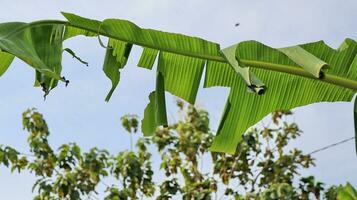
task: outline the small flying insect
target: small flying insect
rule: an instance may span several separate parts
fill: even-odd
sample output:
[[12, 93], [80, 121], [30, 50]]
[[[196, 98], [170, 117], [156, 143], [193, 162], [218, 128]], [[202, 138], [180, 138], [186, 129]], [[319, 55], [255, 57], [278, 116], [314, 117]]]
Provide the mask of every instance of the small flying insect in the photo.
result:
[[236, 22], [235, 27], [237, 27], [241, 24], [239, 23], [237, 23]]

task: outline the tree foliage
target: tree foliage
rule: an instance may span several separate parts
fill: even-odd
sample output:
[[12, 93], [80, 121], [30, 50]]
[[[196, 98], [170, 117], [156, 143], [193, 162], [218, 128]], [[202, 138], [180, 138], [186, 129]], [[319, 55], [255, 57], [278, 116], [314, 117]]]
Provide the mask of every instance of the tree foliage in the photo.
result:
[[[137, 139], [135, 148], [112, 154], [105, 150], [93, 148], [85, 152], [75, 143], [63, 144], [56, 151], [48, 142], [50, 134], [48, 126], [42, 115], [36, 109], [30, 109], [23, 113], [23, 127], [28, 133], [28, 141], [30, 154], [23, 154], [10, 147], [0, 145], [0, 163], [14, 171], [22, 172], [27, 169], [38, 178], [32, 187], [36, 200], [65, 199], [97, 199], [99, 194], [106, 200], [153, 198], [162, 200], [175, 198], [190, 199], [258, 199], [265, 200], [296, 199], [300, 200], [315, 199], [356, 199], [356, 192], [351, 185], [328, 187], [311, 176], [304, 177], [300, 175], [303, 170], [315, 165], [311, 155], [305, 154], [299, 149], [288, 147], [289, 142], [299, 137], [302, 132], [297, 125], [287, 118], [293, 113], [289, 111], [280, 111], [272, 114], [272, 120], [270, 125], [252, 128], [243, 137], [234, 154], [209, 152], [215, 134], [210, 128], [208, 112], [177, 101], [180, 119], [176, 122], [164, 128], [157, 128], [153, 137]], [[124, 128], [131, 136], [140, 130], [138, 116], [134, 115], [125, 115], [120, 119]], [[155, 166], [155, 162], [159, 162], [159, 166]], [[104, 187], [105, 191], [98, 190]]]

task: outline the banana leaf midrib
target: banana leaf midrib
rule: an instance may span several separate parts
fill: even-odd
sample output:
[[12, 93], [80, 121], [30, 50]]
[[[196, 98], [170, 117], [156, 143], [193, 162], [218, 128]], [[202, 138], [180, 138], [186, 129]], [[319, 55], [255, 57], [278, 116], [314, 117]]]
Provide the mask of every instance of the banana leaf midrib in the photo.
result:
[[267, 70], [271, 70], [281, 72], [287, 73], [312, 79], [319, 80], [329, 83], [347, 88], [354, 90], [357, 90], [357, 81], [326, 73], [325, 72], [321, 78], [317, 78], [315, 77], [310, 73], [306, 71], [302, 68], [300, 68], [293, 66], [279, 64], [252, 60], [248, 60], [242, 59], [241, 58], [240, 63], [254, 68], [259, 68]]
[[[300, 68], [293, 66], [264, 62], [253, 60], [248, 60], [242, 59], [238, 61], [241, 63], [241, 64], [255, 68], [260, 68], [265, 70], [269, 70], [287, 73], [312, 79], [323, 81], [332, 84], [347, 88], [354, 90], [357, 90], [357, 81], [350, 79], [337, 76], [326, 73], [319, 79], [318, 79], [302, 68]], [[123, 38], [120, 38], [107, 33], [102, 30], [94, 30], [74, 25], [66, 21], [56, 20], [43, 20], [34, 22], [28, 24], [28, 26], [40, 26], [44, 25], [61, 24], [93, 32], [107, 37], [112, 38], [144, 47], [146, 47], [159, 50], [182, 55], [203, 59], [213, 61], [227, 63], [223, 56], [215, 55], [200, 54], [192, 52], [185, 52], [172, 49], [158, 48], [154, 46], [143, 44], [137, 41], [129, 41]], [[27, 26], [25, 26], [20, 29], [14, 30], [13, 33], [19, 30], [26, 28]]]

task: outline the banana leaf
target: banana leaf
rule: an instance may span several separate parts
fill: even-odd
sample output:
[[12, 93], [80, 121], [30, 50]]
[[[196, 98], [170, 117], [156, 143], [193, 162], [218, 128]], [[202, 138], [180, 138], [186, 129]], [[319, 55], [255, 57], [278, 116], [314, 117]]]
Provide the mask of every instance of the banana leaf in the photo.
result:
[[[264, 117], [273, 111], [278, 110], [286, 110], [314, 103], [321, 102], [352, 101], [351, 100], [355, 91], [350, 89], [341, 87], [314, 79], [301, 77], [296, 75], [255, 68], [251, 69], [267, 86], [267, 90], [265, 94], [260, 96], [245, 92], [244, 82], [238, 78], [236, 73], [228, 64], [211, 61], [209, 60], [206, 71], [205, 87], [222, 86], [230, 87], [231, 89], [227, 104], [216, 136], [211, 147], [211, 151], [218, 151], [234, 153], [243, 133], [250, 127], [257, 123]], [[347, 77], [351, 79], [357, 79], [356, 73], [354, 73], [357, 69], [356, 61], [357, 45], [355, 41], [348, 39], [342, 44], [346, 48], [334, 50], [322, 42], [318, 42], [301, 45], [299, 46], [330, 66], [326, 73], [342, 77]], [[236, 50], [236, 57], [239, 63], [243, 66], [250, 62], [255, 62], [268, 65], [273, 64], [288, 66], [292, 68], [299, 68], [301, 67], [278, 49], [271, 48], [256, 41], [246, 41], [238, 44]]]
[[[289, 109], [314, 103], [323, 102], [350, 101], [357, 88], [357, 44], [353, 39], [346, 39], [338, 49], [332, 49], [322, 41], [282, 48], [273, 48], [255, 41], [245, 41], [221, 50], [219, 44], [195, 37], [149, 29], [141, 28], [130, 21], [117, 19], [107, 19], [103, 21], [94, 20], [67, 13], [62, 13], [68, 21], [60, 21], [50, 20], [31, 23], [14, 22], [0, 24], [0, 76], [7, 70], [14, 57], [19, 58], [35, 69], [37, 85], [44, 85], [47, 92], [54, 88], [59, 80], [64, 80], [61, 75], [62, 44], [63, 40], [80, 35], [109, 37], [109, 42], [103, 67], [105, 74], [112, 82], [112, 87], [106, 99], [108, 101], [120, 80], [120, 69], [124, 67], [128, 58], [132, 45], [138, 45], [143, 47], [143, 52], [137, 65], [151, 70], [158, 54], [156, 89], [149, 97], [150, 102], [145, 112], [143, 123], [143, 131], [146, 136], [153, 133], [156, 126], [167, 125], [165, 98], [165, 90], [193, 104], [196, 98], [200, 81], [206, 64], [204, 87], [230, 87], [230, 93], [211, 150], [225, 152], [234, 153], [242, 135], [245, 131], [271, 112], [276, 110]], [[68, 50], [64, 50], [79, 58]]]

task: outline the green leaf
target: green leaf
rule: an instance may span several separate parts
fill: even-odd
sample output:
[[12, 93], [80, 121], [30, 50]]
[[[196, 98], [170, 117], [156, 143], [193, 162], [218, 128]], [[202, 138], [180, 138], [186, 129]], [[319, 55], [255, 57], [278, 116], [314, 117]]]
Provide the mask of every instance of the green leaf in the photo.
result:
[[27, 24], [28, 23], [14, 22], [12, 23], [6, 23], [0, 24], [0, 49], [19, 58], [34, 68], [38, 72], [37, 81], [45, 84], [48, 91], [57, 85], [57, 81], [61, 79], [61, 72], [62, 46], [64, 25], [55, 24], [39, 25], [36, 22]]
[[148, 136], [153, 134], [157, 126], [163, 125], [167, 125], [167, 119], [165, 99], [165, 90], [170, 92], [175, 95], [184, 99], [190, 103], [194, 104], [196, 97], [205, 61], [200, 59], [164, 52], [160, 52], [159, 54], [157, 74], [156, 85], [156, 92], [150, 94], [149, 99], [150, 101], [145, 110], [142, 122], [142, 130], [145, 136]]
[[82, 158], [81, 154], [81, 150], [79, 146], [75, 144], [72, 146], [72, 150], [71, 150], [73, 155], [79, 160], [83, 159]]
[[[269, 113], [278, 109], [291, 109], [296, 107], [318, 102], [350, 101], [354, 92], [357, 88], [357, 46], [355, 40], [347, 39], [336, 51], [322, 42], [310, 43], [282, 49], [274, 49], [254, 41], [248, 41], [237, 44], [234, 56], [234, 47], [230, 49], [228, 56], [223, 57], [218, 44], [195, 37], [149, 29], [144, 29], [126, 20], [112, 19], [107, 19], [102, 22], [85, 18], [69, 13], [63, 13], [69, 22], [50, 20], [27, 24], [19, 22], [0, 24], [0, 49], [21, 59], [30, 65], [35, 69], [37, 84], [45, 84], [47, 92], [56, 86], [58, 80], [62, 80], [61, 73], [62, 40], [78, 35], [102, 35], [110, 38], [109, 42], [116, 40], [119, 46], [114, 48], [109, 44], [103, 69], [112, 82], [112, 87], [106, 99], [109, 99], [118, 83], [120, 77], [119, 70], [125, 65], [132, 43], [144, 47], [144, 51], [139, 65], [148, 68], [152, 68], [157, 52], [160, 51], [157, 73], [155, 99], [156, 108], [155, 115], [159, 124], [166, 125], [165, 90], [184, 99], [190, 103], [194, 103], [204, 63], [208, 60], [204, 87], [221, 86], [230, 87], [231, 89], [227, 104], [216, 139], [213, 143], [212, 150], [234, 152], [242, 134]], [[260, 96], [245, 92], [247, 84], [252, 92], [259, 94], [264, 88], [263, 81], [267, 87], [267, 94]], [[321, 71], [324, 66], [329, 67], [321, 77]], [[241, 73], [245, 82], [240, 78]]]
[[144, 113], [144, 117], [141, 121], [141, 129], [144, 135], [145, 136], [149, 136], [153, 135], [157, 127], [162, 125], [167, 126], [166, 102], [165, 97], [165, 79], [162, 72], [161, 73], [160, 68], [158, 65], [158, 69], [156, 73], [156, 87], [155, 91], [150, 93], [149, 98], [149, 103], [146, 107]]
[[157, 111], [156, 104], [156, 95], [155, 91], [153, 92], [151, 92], [149, 96], [149, 103], [145, 109], [144, 113], [144, 117], [141, 122], [141, 129], [144, 135], [145, 136], [149, 136], [153, 135], [155, 131], [158, 124], [156, 120], [156, 109]]
[[4, 52], [3, 53], [0, 49], [0, 77], [5, 73], [12, 62], [14, 58], [14, 56], [8, 53]]
[[175, 95], [182, 98], [192, 104], [194, 104], [202, 74], [203, 69], [205, 62], [204, 60], [186, 56], [174, 54], [166, 52], [160, 52], [158, 62], [158, 69], [162, 74], [164, 78], [165, 86], [165, 90], [170, 92]]
[[357, 192], [350, 183], [347, 183], [346, 186], [343, 187], [339, 189], [337, 196], [337, 200], [357, 200]]
[[0, 164], [3, 164], [1, 163], [5, 160], [6, 156], [5, 158], [5, 153], [0, 147]]
[[167, 126], [167, 120], [165, 94], [165, 85], [163, 73], [158, 70], [157, 69], [156, 82], [155, 101], [155, 114], [156, 126], [158, 126], [162, 125]]
[[[286, 110], [318, 102], [350, 101], [355, 91], [349, 89], [340, 87], [317, 80], [302, 78], [304, 77], [274, 71], [255, 68], [251, 70], [269, 87], [265, 95], [260, 96], [245, 92], [244, 85], [245, 84], [228, 64], [208, 61], [206, 73], [205, 87], [220, 86], [226, 86], [231, 87], [231, 89], [228, 101], [229, 109], [225, 111], [225, 120], [221, 121], [219, 132], [217, 134], [210, 150], [234, 153], [243, 133], [271, 112], [280, 109]], [[335, 50], [320, 42], [305, 44], [300, 46], [313, 55], [327, 63], [330, 67], [327, 72], [332, 75], [337, 75], [353, 79], [357, 78], [356, 73], [351, 73], [357, 70], [357, 64], [356, 60], [357, 46], [355, 41], [347, 40], [348, 46], [341, 50]], [[237, 47], [236, 56], [239, 61], [245, 63], [252, 63], [271, 64], [288, 66], [294, 68], [301, 68], [297, 64], [279, 50], [271, 48], [255, 41], [248, 41], [240, 43]]]
[[153, 66], [156, 58], [159, 51], [155, 49], [147, 48], [143, 48], [143, 52], [142, 53], [138, 64], [136, 64], [140, 67], [148, 69], [152, 69]]
[[128, 58], [132, 47], [132, 45], [125, 42], [120, 41], [112, 39], [109, 39], [108, 43], [108, 47], [106, 53], [104, 62], [103, 67], [103, 72], [104, 70], [106, 76], [110, 79], [112, 83], [112, 87], [107, 96], [105, 100], [105, 101], [109, 101], [113, 93], [119, 82], [120, 78], [120, 72], [119, 70], [123, 68], [126, 64]]

